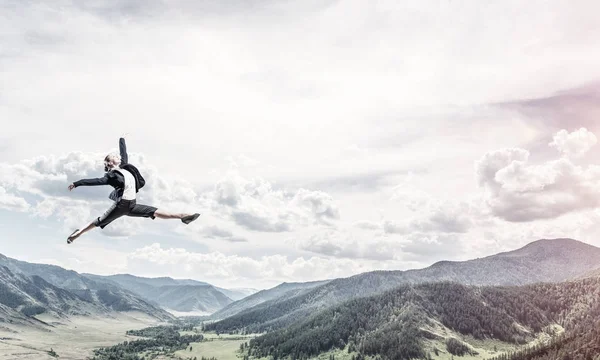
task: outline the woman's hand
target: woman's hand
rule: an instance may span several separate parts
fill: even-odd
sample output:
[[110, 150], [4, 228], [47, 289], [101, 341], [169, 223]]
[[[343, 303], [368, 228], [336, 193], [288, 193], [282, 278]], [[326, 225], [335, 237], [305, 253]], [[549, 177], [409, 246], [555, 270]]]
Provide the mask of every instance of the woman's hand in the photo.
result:
[[73, 185], [72, 183], [71, 186], [70, 184], [68, 188], [70, 190], [68, 191], [72, 191], [75, 187], [74, 183]]

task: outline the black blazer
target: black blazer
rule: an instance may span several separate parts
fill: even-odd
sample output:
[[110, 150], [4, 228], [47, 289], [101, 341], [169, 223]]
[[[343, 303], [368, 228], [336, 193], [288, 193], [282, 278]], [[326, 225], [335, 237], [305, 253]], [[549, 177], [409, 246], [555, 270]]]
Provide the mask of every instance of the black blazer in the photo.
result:
[[[123, 175], [117, 171], [108, 171], [104, 176], [100, 178], [96, 178], [82, 179], [75, 182], [72, 184], [76, 187], [81, 186], [88, 186], [109, 185], [118, 190], [122, 191], [125, 187], [125, 183]], [[119, 141], [119, 145], [121, 161], [121, 166], [128, 163], [128, 158], [126, 148], [125, 139], [120, 137]], [[118, 194], [122, 196], [122, 193]]]

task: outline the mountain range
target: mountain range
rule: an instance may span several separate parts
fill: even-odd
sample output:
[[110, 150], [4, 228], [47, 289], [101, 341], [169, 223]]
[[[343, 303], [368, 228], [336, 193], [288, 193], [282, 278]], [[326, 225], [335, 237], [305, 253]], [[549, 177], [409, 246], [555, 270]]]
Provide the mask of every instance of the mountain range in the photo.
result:
[[[377, 356], [381, 359], [433, 359], [433, 354], [444, 357], [468, 355], [479, 358], [490, 358], [499, 350], [486, 346], [486, 340], [492, 339], [505, 349], [520, 345], [531, 344], [518, 352], [522, 359], [530, 359], [537, 355], [551, 354], [550, 359], [591, 359], [600, 354], [600, 278], [594, 277], [582, 280], [514, 286], [471, 286], [450, 282], [406, 284], [378, 295], [354, 299], [315, 313], [311, 316], [297, 321], [286, 328], [270, 332], [251, 341], [249, 353], [255, 357], [304, 359], [337, 349], [364, 355]], [[556, 345], [582, 337], [586, 339], [564, 351], [564, 356], [556, 356]], [[576, 352], [581, 357], [572, 357]], [[512, 359], [508, 356], [498, 359]]]
[[41, 324], [34, 316], [43, 313], [50, 313], [57, 317], [62, 317], [70, 315], [87, 315], [95, 311], [104, 311], [108, 310], [101, 301], [89, 302], [66, 290], [54, 286], [38, 276], [29, 277], [21, 274], [14, 273], [4, 266], [0, 266], [0, 323], [13, 323], [36, 326]]
[[[211, 322], [203, 324], [206, 330], [235, 333], [266, 333], [251, 342], [248, 355], [302, 358], [338, 349], [363, 355], [375, 355], [384, 358], [406, 358], [448, 352], [454, 355], [482, 353], [491, 358], [496, 352], [476, 342], [492, 338], [508, 344], [522, 344], [563, 332], [566, 337], [553, 338], [553, 344], [564, 344], [577, 352], [582, 341], [573, 338], [575, 333], [587, 334], [591, 342], [595, 341], [593, 329], [600, 312], [600, 248], [572, 239], [542, 239], [515, 250], [466, 261], [441, 261], [422, 269], [402, 271], [375, 271], [349, 277], [302, 283], [284, 283], [267, 290], [222, 289], [204, 282], [189, 279], [147, 278], [123, 274], [108, 276], [81, 274], [52, 265], [34, 264], [0, 256], [0, 321], [39, 326], [38, 314], [49, 313], [57, 317], [104, 314], [122, 311], [140, 311], [161, 320], [173, 320], [173, 315], [164, 309], [211, 314]], [[542, 343], [535, 350], [542, 353], [550, 351]]]
[[152, 305], [143, 299], [124, 289], [107, 284], [95, 282], [76, 273], [52, 265], [30, 264], [1, 256], [0, 261], [0, 304], [5, 321], [25, 323], [32, 321], [32, 317], [44, 313], [49, 313], [57, 317], [63, 317], [71, 315], [100, 315], [112, 312], [131, 311], [138, 311], [162, 321], [166, 321], [174, 319], [172, 315], [165, 311]]
[[[224, 332], [238, 331], [257, 332], [270, 331], [285, 327], [318, 311], [351, 299], [379, 294], [405, 284], [415, 284], [431, 282], [449, 281], [467, 285], [488, 285], [509, 286], [524, 285], [542, 282], [561, 282], [578, 277], [600, 268], [600, 248], [572, 239], [542, 239], [531, 243], [519, 249], [490, 256], [466, 261], [441, 261], [423, 269], [403, 271], [378, 271], [365, 273], [346, 278], [335, 279], [286, 297], [274, 297], [237, 313], [208, 325], [208, 329]], [[246, 300], [228, 305], [231, 309]]]
[[264, 301], [227, 316], [227, 311], [250, 303], [252, 296], [232, 304], [213, 315], [215, 321], [204, 325], [206, 330], [233, 333], [264, 333], [251, 341], [245, 355], [252, 358], [305, 359], [317, 357], [364, 359], [368, 356], [378, 359], [447, 359], [456, 356], [505, 360], [595, 359], [600, 352], [600, 248], [572, 239], [544, 239], [530, 243], [519, 249], [469, 261], [441, 261], [426, 268], [406, 271], [378, 271], [327, 281], [304, 288], [292, 288], [287, 291], [276, 288], [257, 293]]
[[183, 312], [198, 312], [205, 315], [212, 313], [256, 291], [252, 289], [225, 289], [216, 287], [204, 282], [192, 280], [178, 280], [165, 277], [161, 278], [145, 278], [128, 275], [101, 276], [89, 274], [82, 274], [53, 265], [31, 263], [10, 258], [0, 254], [0, 274], [2, 281], [0, 285], [0, 311], [6, 319], [13, 318], [23, 322], [34, 321], [26, 316], [47, 312], [57, 316], [104, 314], [111, 311], [139, 311], [160, 320], [167, 321], [175, 318], [168, 310]]

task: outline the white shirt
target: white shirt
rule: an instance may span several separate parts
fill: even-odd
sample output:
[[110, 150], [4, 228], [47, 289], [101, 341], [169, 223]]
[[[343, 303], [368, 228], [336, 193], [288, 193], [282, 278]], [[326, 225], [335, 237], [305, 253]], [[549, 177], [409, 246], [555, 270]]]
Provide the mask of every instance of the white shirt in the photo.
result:
[[134, 176], [128, 171], [124, 169], [120, 169], [119, 171], [124, 177], [125, 184], [123, 192], [122, 199], [128, 200], [132, 200], [136, 199], [136, 184]]
[[110, 199], [116, 202], [122, 199], [128, 200], [132, 200], [136, 199], [136, 184], [134, 176], [128, 171], [124, 169], [116, 169], [113, 171], [117, 171], [123, 175], [125, 183], [122, 196], [119, 199], [118, 194], [118, 189], [113, 190], [109, 196]]

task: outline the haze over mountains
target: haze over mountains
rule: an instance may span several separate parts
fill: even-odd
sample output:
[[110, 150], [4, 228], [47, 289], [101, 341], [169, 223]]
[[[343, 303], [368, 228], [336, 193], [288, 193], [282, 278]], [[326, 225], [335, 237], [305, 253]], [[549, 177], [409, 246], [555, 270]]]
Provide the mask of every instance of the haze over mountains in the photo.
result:
[[165, 286], [175, 286], [179, 285], [188, 286], [210, 286], [221, 292], [232, 300], [236, 301], [241, 299], [258, 291], [252, 288], [230, 289], [225, 289], [211, 285], [205, 282], [189, 279], [173, 279], [169, 277], [150, 278], [140, 277], [128, 274], [121, 274], [105, 276], [83, 273], [84, 276], [94, 279], [101, 279], [115, 282], [133, 291], [137, 289], [140, 291], [146, 291], [150, 288], [159, 288]]
[[257, 291], [253, 289], [223, 289], [204, 282], [188, 279], [182, 280], [178, 280], [166, 277], [158, 278], [149, 278], [139, 277], [127, 274], [123, 274], [108, 276], [102, 276], [89, 274], [85, 274], [86, 277], [99, 281], [111, 283], [126, 289], [166, 309], [173, 310], [180, 312], [190, 312], [194, 314], [209, 315], [221, 309], [236, 300], [241, 299]]

